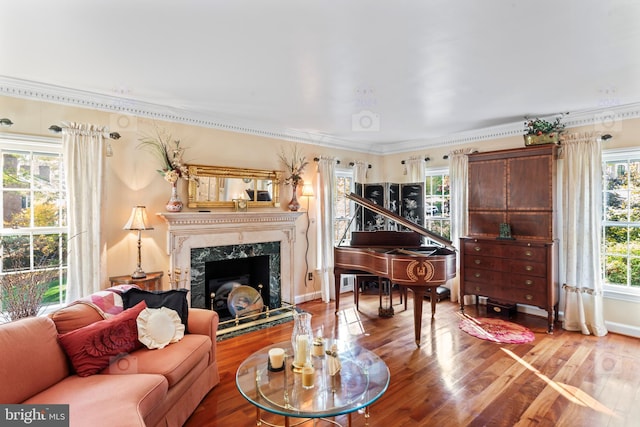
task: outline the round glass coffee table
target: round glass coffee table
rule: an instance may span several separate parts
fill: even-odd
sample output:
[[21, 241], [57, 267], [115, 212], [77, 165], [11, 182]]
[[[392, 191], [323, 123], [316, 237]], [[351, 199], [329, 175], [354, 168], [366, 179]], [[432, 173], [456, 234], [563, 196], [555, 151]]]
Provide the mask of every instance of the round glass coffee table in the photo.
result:
[[[361, 410], [368, 426], [369, 411], [368, 407], [381, 397], [389, 386], [390, 374], [385, 362], [372, 352], [353, 343], [336, 340], [325, 340], [325, 348], [330, 349], [335, 343], [342, 370], [337, 375], [330, 376], [328, 370], [328, 355], [312, 358], [314, 369], [314, 385], [311, 389], [302, 387], [302, 374], [295, 372], [292, 367], [293, 352], [290, 342], [277, 343], [264, 348], [252, 354], [239, 366], [236, 376], [236, 384], [241, 394], [251, 403], [256, 406], [256, 425], [274, 425], [262, 419], [261, 410], [284, 416], [285, 427], [301, 424], [311, 420], [322, 419], [337, 426], [341, 424], [327, 418], [347, 414], [348, 425], [351, 426], [351, 413]], [[268, 369], [268, 350], [275, 347], [284, 348], [287, 355], [284, 369], [278, 372], [274, 372]], [[301, 418], [296, 423], [290, 424], [290, 418]]]

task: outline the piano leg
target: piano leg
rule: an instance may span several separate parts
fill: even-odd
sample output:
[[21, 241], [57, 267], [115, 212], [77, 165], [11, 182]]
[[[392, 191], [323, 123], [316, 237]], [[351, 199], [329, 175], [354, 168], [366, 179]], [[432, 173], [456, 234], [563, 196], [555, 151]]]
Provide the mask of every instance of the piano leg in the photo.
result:
[[[427, 292], [425, 292], [425, 287], [421, 286], [422, 287], [408, 287], [413, 291], [414, 297], [414, 330], [415, 342], [418, 347], [420, 347], [421, 339], [422, 310], [424, 298]], [[430, 286], [428, 290], [430, 296], [431, 308], [431, 318], [435, 318], [436, 306], [436, 301], [437, 295], [436, 290], [437, 286], [432, 287]]]

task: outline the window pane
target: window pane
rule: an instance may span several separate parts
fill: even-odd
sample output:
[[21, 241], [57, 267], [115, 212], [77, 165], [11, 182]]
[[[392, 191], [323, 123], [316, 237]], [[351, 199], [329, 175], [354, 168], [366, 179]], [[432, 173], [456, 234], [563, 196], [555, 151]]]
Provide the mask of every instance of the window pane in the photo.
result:
[[5, 189], [10, 188], [14, 189], [21, 188], [30, 188], [31, 174], [30, 155], [27, 153], [17, 153], [5, 152], [3, 155], [3, 186]]
[[628, 227], [621, 227], [611, 226], [609, 227], [605, 227], [605, 247], [606, 253], [611, 254], [627, 254]]
[[29, 236], [21, 235], [16, 236], [3, 236], [2, 241], [2, 263], [4, 272], [17, 271], [29, 269], [31, 265], [30, 260], [30, 241]]
[[607, 256], [605, 262], [605, 276], [606, 282], [612, 284], [627, 285], [627, 257], [621, 257]]
[[31, 204], [29, 191], [4, 190], [3, 195], [3, 223], [5, 228], [30, 227], [30, 212], [29, 208]]
[[58, 194], [56, 193], [34, 192], [34, 227], [52, 227], [59, 226], [59, 211], [57, 203], [58, 199]]

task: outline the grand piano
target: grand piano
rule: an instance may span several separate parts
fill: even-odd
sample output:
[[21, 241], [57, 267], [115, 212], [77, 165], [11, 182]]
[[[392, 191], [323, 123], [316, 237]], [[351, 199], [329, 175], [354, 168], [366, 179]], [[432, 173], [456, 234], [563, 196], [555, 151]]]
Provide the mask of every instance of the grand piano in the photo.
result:
[[[359, 205], [383, 216], [409, 229], [410, 231], [353, 231], [349, 245], [342, 246], [342, 240], [334, 250], [334, 262], [336, 313], [338, 313], [340, 300], [340, 275], [345, 274], [369, 274], [388, 279], [391, 283], [406, 287], [412, 290], [414, 297], [414, 330], [416, 346], [420, 346], [423, 301], [426, 294], [430, 295], [432, 319], [436, 309], [436, 288], [456, 276], [456, 251], [450, 241], [358, 195], [352, 193], [346, 196]], [[440, 245], [438, 246], [423, 246], [423, 237]]]

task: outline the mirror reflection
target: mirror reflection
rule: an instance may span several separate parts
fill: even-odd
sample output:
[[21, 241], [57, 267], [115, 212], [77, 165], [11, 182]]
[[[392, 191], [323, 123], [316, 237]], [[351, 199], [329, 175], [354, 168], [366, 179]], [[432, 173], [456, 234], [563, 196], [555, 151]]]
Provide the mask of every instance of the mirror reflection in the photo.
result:
[[278, 190], [282, 172], [277, 171], [198, 165], [188, 165], [190, 174], [197, 177], [197, 181], [189, 181], [189, 201], [188, 206], [193, 208], [233, 206], [235, 200], [246, 200], [250, 206], [279, 206], [279, 194]]

